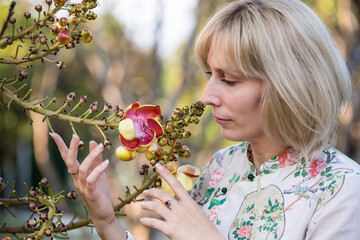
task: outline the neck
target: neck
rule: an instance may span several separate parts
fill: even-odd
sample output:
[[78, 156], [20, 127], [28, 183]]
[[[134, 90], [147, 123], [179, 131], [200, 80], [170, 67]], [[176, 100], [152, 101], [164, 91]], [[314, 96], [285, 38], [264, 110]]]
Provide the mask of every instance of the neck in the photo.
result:
[[252, 160], [257, 173], [258, 172], [260, 167], [264, 162], [273, 157], [278, 155], [290, 147], [279, 143], [273, 142], [267, 139], [264, 141], [250, 141], [252, 153]]

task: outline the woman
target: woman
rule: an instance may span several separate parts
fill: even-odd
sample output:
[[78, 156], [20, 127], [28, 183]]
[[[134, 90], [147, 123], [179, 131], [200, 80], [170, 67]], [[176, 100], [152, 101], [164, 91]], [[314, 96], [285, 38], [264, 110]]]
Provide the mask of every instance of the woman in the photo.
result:
[[[297, 0], [242, 0], [232, 2], [219, 11], [211, 18], [198, 37], [196, 44], [196, 52], [202, 67], [209, 76], [209, 81], [204, 91], [202, 101], [212, 107], [215, 120], [221, 127], [221, 133], [227, 139], [240, 143], [217, 152], [205, 167], [203, 173], [195, 187], [191, 198], [176, 179], [161, 165], [156, 166], [158, 171], [174, 190], [176, 199], [161, 189], [150, 189], [143, 194], [161, 201], [147, 201], [141, 204], [144, 209], [158, 213], [164, 219], [142, 218], [141, 222], [145, 225], [159, 230], [172, 239], [336, 239], [357, 239], [360, 234], [360, 209], [358, 205], [360, 198], [360, 166], [333, 148], [336, 138], [337, 119], [342, 105], [346, 103], [351, 93], [350, 77], [342, 56], [324, 24], [306, 5]], [[97, 231], [103, 239], [132, 239], [131, 234], [125, 232], [116, 220], [111, 204], [104, 172], [109, 163], [101, 159], [102, 145], [90, 143], [90, 153], [81, 165], [76, 161], [79, 138], [74, 136], [68, 149], [58, 134], [52, 134], [79, 191], [87, 204]], [[91, 165], [95, 171], [89, 172]]]

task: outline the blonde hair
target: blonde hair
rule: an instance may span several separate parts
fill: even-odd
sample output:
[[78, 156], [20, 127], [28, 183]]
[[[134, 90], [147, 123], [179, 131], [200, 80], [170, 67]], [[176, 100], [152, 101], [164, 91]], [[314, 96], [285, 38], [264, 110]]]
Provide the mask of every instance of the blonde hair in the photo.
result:
[[[318, 152], [335, 145], [337, 133], [337, 119], [340, 113], [341, 105], [347, 102], [351, 93], [351, 82], [349, 73], [344, 60], [337, 46], [325, 25], [313, 11], [301, 1], [295, 0], [241, 0], [230, 3], [215, 13], [200, 33], [196, 42], [195, 50], [201, 66], [206, 70], [210, 69], [207, 63], [209, 51], [212, 43], [215, 49], [220, 49], [218, 44], [222, 44], [221, 48], [226, 57], [228, 64], [248, 76], [262, 79], [264, 87], [261, 106], [262, 122], [263, 129], [269, 138], [295, 148], [307, 159], [312, 159]], [[214, 41], [218, 38], [222, 41]]]

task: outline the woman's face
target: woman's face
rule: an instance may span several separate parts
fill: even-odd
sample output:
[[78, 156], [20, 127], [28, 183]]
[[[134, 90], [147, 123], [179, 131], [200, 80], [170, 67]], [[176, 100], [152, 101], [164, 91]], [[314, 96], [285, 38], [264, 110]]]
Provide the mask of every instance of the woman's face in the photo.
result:
[[221, 127], [221, 134], [227, 139], [233, 141], [248, 141], [253, 142], [261, 139], [265, 137], [261, 124], [260, 115], [260, 103], [263, 84], [261, 80], [256, 78], [247, 78], [241, 73], [227, 66], [222, 49], [218, 49], [211, 47], [207, 60], [210, 68], [209, 74], [210, 78], [203, 93], [202, 100], [204, 104], [212, 106], [212, 112], [216, 121]]

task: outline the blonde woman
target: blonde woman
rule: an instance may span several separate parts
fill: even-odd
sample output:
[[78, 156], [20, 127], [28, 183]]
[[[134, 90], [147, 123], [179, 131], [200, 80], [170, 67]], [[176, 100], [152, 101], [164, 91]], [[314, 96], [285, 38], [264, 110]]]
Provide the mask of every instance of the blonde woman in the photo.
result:
[[[158, 171], [174, 190], [176, 199], [161, 189], [151, 189], [143, 194], [161, 201], [147, 201], [141, 204], [144, 209], [158, 213], [163, 219], [141, 218], [144, 225], [160, 230], [171, 239], [300, 239], [357, 239], [360, 234], [360, 166], [333, 147], [336, 140], [337, 119], [342, 105], [347, 103], [351, 93], [350, 77], [344, 61], [333, 39], [320, 19], [304, 4], [297, 0], [242, 0], [233, 2], [216, 12], [199, 34], [196, 44], [196, 51], [201, 67], [210, 76], [201, 101], [212, 107], [215, 120], [221, 127], [221, 133], [224, 138], [240, 143], [217, 152], [204, 168], [203, 173], [190, 196], [169, 172], [161, 166], [157, 166]], [[102, 145], [90, 144], [90, 153], [81, 165], [76, 160], [79, 138], [75, 135], [68, 148], [58, 135], [52, 134], [73, 177], [76, 186], [87, 204], [97, 231], [103, 239], [132, 239], [131, 233], [124, 231], [115, 218], [108, 194], [105, 172], [108, 162], [101, 160]], [[90, 165], [96, 168], [89, 173]], [[164, 205], [170, 201], [170, 206]]]

